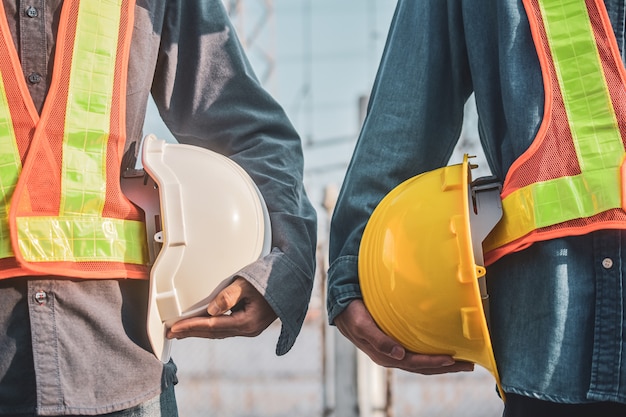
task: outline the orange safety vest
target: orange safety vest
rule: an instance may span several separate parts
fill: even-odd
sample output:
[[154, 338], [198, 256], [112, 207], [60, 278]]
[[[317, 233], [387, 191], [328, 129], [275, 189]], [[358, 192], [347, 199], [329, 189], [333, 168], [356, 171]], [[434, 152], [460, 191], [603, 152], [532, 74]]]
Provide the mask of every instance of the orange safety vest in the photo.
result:
[[125, 198], [120, 189], [120, 164], [126, 139], [125, 108], [127, 70], [134, 15], [134, 0], [65, 0], [61, 12], [51, 85], [41, 115], [38, 115], [27, 88], [20, 63], [9, 29], [4, 9], [0, 6], [0, 197], [0, 278], [30, 275], [49, 275], [88, 278], [148, 278], [146, 238], [143, 213]]
[[507, 174], [502, 190], [503, 218], [483, 244], [487, 265], [512, 252], [524, 249], [535, 242], [564, 236], [585, 234], [599, 229], [626, 229], [626, 216], [623, 199], [623, 165], [626, 142], [626, 78], [623, 64], [603, 0], [523, 0], [541, 65], [545, 91], [544, 117], [536, 137], [528, 150], [515, 161]]

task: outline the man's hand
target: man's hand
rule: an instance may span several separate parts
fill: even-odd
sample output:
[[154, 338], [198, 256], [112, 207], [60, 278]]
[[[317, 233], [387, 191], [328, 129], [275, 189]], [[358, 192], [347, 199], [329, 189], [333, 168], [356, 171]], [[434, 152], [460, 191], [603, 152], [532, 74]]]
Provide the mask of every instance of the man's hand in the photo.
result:
[[255, 337], [263, 331], [277, 318], [276, 314], [261, 294], [247, 281], [243, 278], [237, 277], [230, 285], [223, 289], [207, 307], [207, 316], [195, 317], [182, 320], [176, 323], [167, 331], [167, 337], [171, 339], [182, 339], [188, 337], [198, 337], [216, 339], [238, 336]]
[[385, 367], [398, 368], [410, 372], [428, 375], [465, 371], [472, 371], [475, 366], [471, 363], [455, 361], [452, 357], [444, 355], [423, 355], [406, 351], [401, 345], [381, 331], [366, 308], [362, 300], [353, 300], [342, 313], [335, 318], [334, 322], [340, 332], [365, 353], [377, 364]]

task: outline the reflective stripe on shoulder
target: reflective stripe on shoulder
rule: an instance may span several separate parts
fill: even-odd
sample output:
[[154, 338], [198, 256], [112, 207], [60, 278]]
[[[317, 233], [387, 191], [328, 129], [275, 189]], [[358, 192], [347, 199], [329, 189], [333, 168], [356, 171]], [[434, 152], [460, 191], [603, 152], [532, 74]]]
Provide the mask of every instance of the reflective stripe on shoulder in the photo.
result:
[[63, 150], [61, 202], [59, 212], [60, 216], [72, 214], [101, 214], [105, 202], [107, 177], [106, 170], [106, 149], [110, 131], [111, 115], [111, 107], [120, 21], [120, 1], [102, 1], [80, 2], [79, 7], [69, 86], [65, 123]]

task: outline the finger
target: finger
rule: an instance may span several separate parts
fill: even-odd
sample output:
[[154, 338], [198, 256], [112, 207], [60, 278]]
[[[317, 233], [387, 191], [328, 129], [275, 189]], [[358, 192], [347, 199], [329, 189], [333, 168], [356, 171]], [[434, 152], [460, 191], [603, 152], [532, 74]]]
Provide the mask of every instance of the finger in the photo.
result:
[[376, 342], [371, 339], [369, 340], [362, 340], [361, 349], [377, 364], [384, 367], [401, 369], [409, 372], [427, 375], [441, 374], [446, 373], [471, 371], [475, 368], [472, 363], [457, 361], [449, 355], [426, 355], [410, 352], [403, 349], [404, 355], [399, 359], [395, 358], [400, 355], [389, 355], [387, 349], [375, 344]]
[[213, 316], [222, 315], [229, 311], [238, 304], [242, 297], [243, 292], [243, 288], [239, 279], [237, 279], [217, 294], [217, 296], [207, 305], [207, 313]]
[[377, 363], [382, 366], [402, 369], [411, 372], [423, 374], [437, 374], [455, 372], [469, 371], [473, 370], [473, 364], [465, 362], [455, 361], [454, 358], [448, 355], [427, 355], [410, 352], [393, 340], [379, 330], [375, 332], [371, 332], [369, 338], [361, 339], [362, 350]]
[[354, 300], [347, 307], [344, 312], [335, 319], [335, 323], [340, 331], [360, 349], [364, 352], [376, 363], [382, 366], [402, 369], [411, 372], [425, 374], [434, 374], [472, 370], [474, 365], [463, 362], [458, 362], [448, 355], [425, 355], [409, 352], [396, 341], [383, 332], [377, 325], [361, 300]]
[[263, 300], [257, 300], [256, 303], [248, 303], [240, 309], [236, 309], [229, 315], [221, 315], [205, 317], [195, 317], [182, 320], [174, 324], [168, 332], [167, 337], [180, 339], [188, 337], [221, 338], [239, 336], [250, 337], [254, 337], [258, 335], [264, 330], [276, 319], [276, 315], [269, 305], [265, 306]]
[[168, 330], [167, 337], [170, 338], [183, 339], [189, 337], [197, 337], [218, 339], [240, 335], [241, 331], [236, 319], [234, 319], [229, 315], [222, 315], [211, 317], [196, 317], [183, 320], [176, 323]]
[[374, 351], [389, 358], [394, 361], [400, 361], [404, 359], [406, 355], [406, 349], [396, 341], [387, 335], [378, 328], [373, 321], [360, 330], [364, 330], [364, 334], [357, 336], [361, 341], [361, 344], [367, 345]]
[[387, 335], [377, 326], [372, 317], [361, 300], [355, 300], [349, 304], [345, 312], [336, 318], [335, 323], [343, 335], [349, 339], [356, 345], [367, 353], [372, 353], [378, 356], [379, 354], [387, 356], [395, 360], [402, 360], [406, 354], [406, 350], [396, 341]]
[[410, 372], [417, 373], [424, 375], [437, 375], [450, 373], [467, 372], [472, 372], [474, 369], [474, 364], [469, 362], [460, 361], [456, 361], [453, 365], [440, 367], [432, 367], [434, 368], [426, 367], [414, 368], [410, 367], [406, 370]]

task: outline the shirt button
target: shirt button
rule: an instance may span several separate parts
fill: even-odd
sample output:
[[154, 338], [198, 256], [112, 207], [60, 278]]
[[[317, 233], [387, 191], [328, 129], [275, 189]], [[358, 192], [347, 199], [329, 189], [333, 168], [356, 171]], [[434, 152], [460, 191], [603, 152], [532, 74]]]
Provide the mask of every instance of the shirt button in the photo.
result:
[[610, 269], [613, 265], [613, 262], [611, 258], [604, 258], [602, 262], [602, 266], [606, 269]]
[[34, 18], [38, 16], [38, 11], [35, 7], [29, 6], [26, 10], [25, 12], [27, 17]]
[[45, 304], [47, 300], [48, 296], [46, 292], [42, 290], [40, 290], [34, 294], [34, 298], [37, 303], [41, 305]]
[[40, 74], [36, 73], [30, 73], [27, 78], [28, 78], [28, 81], [32, 84], [37, 84], [41, 82], [42, 78], [42, 77]]

